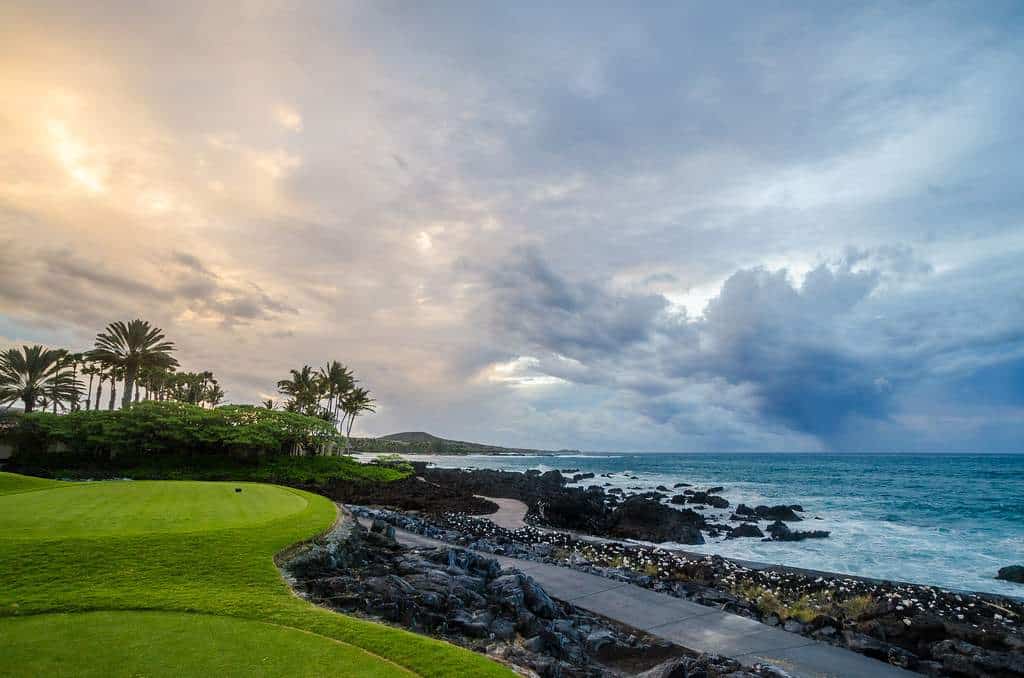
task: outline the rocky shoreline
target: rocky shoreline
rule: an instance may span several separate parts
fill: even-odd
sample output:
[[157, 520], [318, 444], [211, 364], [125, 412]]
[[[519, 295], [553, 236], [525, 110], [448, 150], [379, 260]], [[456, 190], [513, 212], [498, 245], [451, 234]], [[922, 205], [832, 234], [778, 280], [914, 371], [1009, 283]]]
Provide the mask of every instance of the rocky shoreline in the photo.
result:
[[477, 551], [554, 564], [631, 583], [721, 609], [864, 654], [901, 667], [934, 676], [973, 676], [978, 678], [1024, 676], [1024, 602], [992, 596], [953, 592], [934, 587], [805, 573], [781, 568], [755, 569], [718, 556], [697, 556], [647, 545], [592, 541], [573, 534], [544, 530], [530, 526], [514, 531], [499, 528], [485, 518], [448, 513], [430, 517], [355, 505], [353, 512], [409, 531]]
[[677, 483], [672, 489], [661, 485], [655, 491], [631, 492], [596, 483], [585, 486], [579, 484], [593, 478], [595, 474], [529, 471], [525, 473], [493, 470], [469, 470], [433, 468], [422, 462], [413, 462], [416, 474], [408, 479], [384, 485], [338, 483], [327, 488], [327, 494], [339, 501], [354, 504], [389, 506], [432, 514], [449, 512], [476, 515], [493, 513], [498, 507], [481, 496], [513, 498], [523, 502], [528, 506], [527, 521], [534, 524], [601, 537], [694, 545], [705, 543], [705, 537], [756, 538], [790, 541], [828, 537], [828, 531], [796, 529], [789, 524], [813, 519], [798, 505], [785, 505], [749, 507], [742, 504], [735, 507], [718, 494], [723, 487], [696, 489], [685, 483]]
[[345, 515], [327, 536], [283, 555], [278, 561], [291, 587], [311, 602], [349, 614], [358, 614], [449, 641], [488, 655], [529, 675], [556, 678], [597, 678], [603, 676], [641, 676], [648, 678], [695, 676], [742, 678], [785, 678], [785, 673], [769, 667], [744, 668], [732, 658], [698, 654], [551, 598], [539, 585], [519, 570], [501, 567], [497, 560], [469, 550], [443, 547], [404, 548], [395, 541], [393, 527], [378, 519], [369, 532], [350, 517]]
[[[796, 505], [732, 507], [716, 487], [699, 489], [682, 482], [651, 491], [606, 489], [605, 479], [573, 470], [523, 473], [489, 470], [435, 469], [416, 462], [416, 476], [381, 492], [362, 490], [357, 501], [346, 492], [331, 495], [339, 500], [366, 506], [384, 507], [398, 511], [355, 510], [402, 528], [474, 550], [557, 564], [639, 585], [723, 609], [926, 674], [979, 677], [1024, 676], [1024, 602], [992, 595], [956, 592], [939, 588], [780, 568], [759, 568], [716, 556], [701, 556], [647, 544], [625, 543], [613, 540], [699, 544], [709, 537], [797, 540], [828, 537], [826, 531], [798, 529], [815, 518]], [[495, 511], [482, 496], [514, 498], [527, 504], [526, 528], [510, 531], [473, 515]]]

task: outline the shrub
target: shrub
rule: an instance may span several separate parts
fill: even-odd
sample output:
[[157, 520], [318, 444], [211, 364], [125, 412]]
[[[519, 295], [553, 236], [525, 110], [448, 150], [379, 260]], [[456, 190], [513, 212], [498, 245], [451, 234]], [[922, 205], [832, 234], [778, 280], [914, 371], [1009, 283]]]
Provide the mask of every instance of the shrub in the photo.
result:
[[162, 402], [149, 401], [138, 403], [127, 409], [108, 411], [76, 411], [62, 416], [39, 411], [22, 416], [12, 436], [17, 446], [16, 458], [22, 462], [39, 455], [55, 454], [104, 460], [120, 456], [148, 457], [172, 454], [193, 456], [220, 455], [253, 456], [309, 452], [336, 445], [338, 434], [329, 422], [295, 413], [234, 405], [211, 409], [174, 401]]
[[855, 621], [868, 614], [873, 611], [876, 605], [872, 596], [865, 594], [849, 598], [840, 603], [839, 606], [848, 618]]
[[371, 463], [379, 466], [392, 469], [407, 474], [412, 473], [414, 469], [410, 463], [397, 454], [378, 455]]

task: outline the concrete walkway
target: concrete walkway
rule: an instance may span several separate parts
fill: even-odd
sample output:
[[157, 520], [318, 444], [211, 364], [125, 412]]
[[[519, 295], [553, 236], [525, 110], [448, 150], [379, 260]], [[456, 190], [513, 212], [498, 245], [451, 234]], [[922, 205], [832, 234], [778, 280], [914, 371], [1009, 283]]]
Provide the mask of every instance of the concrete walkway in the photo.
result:
[[487, 497], [482, 495], [475, 495], [496, 504], [500, 507], [496, 513], [477, 516], [488, 519], [499, 527], [513, 531], [526, 526], [525, 517], [529, 507], [521, 501], [515, 499]]
[[[630, 584], [553, 565], [499, 556], [494, 556], [504, 567], [515, 567], [528, 574], [553, 597], [668, 640], [695, 651], [731, 656], [747, 665], [763, 662], [772, 664], [799, 678], [908, 678], [917, 675], [856, 653], [767, 626], [753, 620]], [[402, 544], [453, 547], [447, 543], [396, 529], [396, 537]], [[366, 526], [372, 521], [359, 519]]]

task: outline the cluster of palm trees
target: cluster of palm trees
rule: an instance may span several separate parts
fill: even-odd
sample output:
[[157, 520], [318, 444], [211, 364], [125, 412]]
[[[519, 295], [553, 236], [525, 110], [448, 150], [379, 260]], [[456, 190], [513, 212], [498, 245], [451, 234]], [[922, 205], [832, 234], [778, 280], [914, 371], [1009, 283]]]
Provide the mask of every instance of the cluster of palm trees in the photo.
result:
[[[49, 349], [35, 344], [35, 346], [23, 346], [21, 350], [11, 348], [0, 354], [0, 404], [6, 403], [6, 408], [21, 400], [25, 411], [30, 412], [39, 406], [46, 410], [51, 404], [55, 408], [64, 401], [77, 402], [80, 395], [81, 384], [74, 375], [81, 356], [62, 349]], [[67, 370], [70, 362], [71, 375]]]
[[[173, 400], [215, 408], [226, 396], [212, 372], [178, 372], [179, 363], [173, 356], [175, 345], [166, 339], [162, 330], [141, 319], [111, 323], [96, 336], [93, 349], [78, 353], [35, 345], [9, 349], [0, 354], [0, 404], [8, 408], [20, 400], [26, 412], [52, 408], [53, 412], [86, 410], [115, 409], [121, 385], [120, 407], [127, 408], [141, 400]], [[345, 434], [347, 449], [355, 418], [363, 413], [375, 411], [375, 402], [367, 389], [360, 387], [351, 370], [337, 361], [331, 361], [318, 370], [308, 365], [291, 370], [291, 378], [277, 382], [278, 391], [287, 398], [282, 409], [324, 419]], [[263, 407], [277, 409], [274, 400], [266, 400]], [[104, 400], [104, 385], [109, 389]]]
[[0, 403], [8, 408], [20, 400], [26, 413], [38, 408], [56, 411], [100, 410], [104, 403], [104, 384], [110, 388], [105, 408], [113, 411], [117, 403], [118, 385], [122, 386], [120, 405], [123, 409], [138, 401], [143, 390], [145, 400], [177, 400], [194, 404], [215, 406], [224, 400], [225, 393], [211, 372], [175, 372], [179, 362], [173, 357], [174, 344], [166, 340], [163, 331], [140, 319], [127, 322], [118, 321], [110, 324], [97, 335], [92, 350], [79, 353], [33, 345], [9, 349], [0, 354]]
[[[358, 386], [351, 370], [337, 361], [331, 361], [318, 370], [308, 365], [290, 371], [290, 378], [277, 382], [278, 392], [287, 398], [283, 409], [312, 416], [316, 416], [333, 423], [346, 437], [346, 450], [349, 446], [352, 428], [356, 417], [365, 412], [375, 412], [375, 401], [368, 390]], [[277, 405], [272, 399], [264, 401], [263, 406], [274, 410]]]

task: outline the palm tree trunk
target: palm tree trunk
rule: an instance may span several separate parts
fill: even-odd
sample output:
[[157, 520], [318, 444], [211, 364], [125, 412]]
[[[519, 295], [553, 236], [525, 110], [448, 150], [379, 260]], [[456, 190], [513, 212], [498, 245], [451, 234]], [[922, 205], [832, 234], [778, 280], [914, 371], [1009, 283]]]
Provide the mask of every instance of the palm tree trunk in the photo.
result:
[[23, 402], [23, 408], [25, 413], [29, 413], [33, 411], [34, 404], [35, 398], [33, 393], [33, 397], [26, 397], [22, 398]]
[[108, 411], [113, 411], [114, 409], [116, 398], [116, 391], [117, 383], [115, 377], [111, 376], [111, 389], [110, 396], [108, 404]]
[[77, 368], [78, 364], [77, 360], [72, 363], [73, 367], [72, 382], [72, 387], [75, 389], [73, 398], [70, 403], [70, 411], [77, 411], [79, 408], [79, 397], [76, 384], [77, 380]]
[[356, 415], [355, 411], [349, 414], [347, 426], [346, 431], [346, 445], [345, 449], [347, 453], [351, 448], [350, 440], [351, 436], [351, 431], [354, 421]]
[[61, 374], [59, 360], [58, 365], [54, 375], [52, 397], [52, 409], [53, 415], [57, 413], [58, 396]]
[[102, 397], [102, 392], [104, 379], [104, 375], [100, 373], [100, 377], [97, 385], [95, 399], [94, 410], [99, 410]]
[[125, 367], [124, 378], [124, 391], [122, 399], [122, 409], [127, 409], [132, 403], [133, 388], [138, 368], [129, 365]]
[[90, 372], [89, 379], [89, 385], [87, 390], [86, 405], [86, 411], [90, 411], [92, 395], [93, 391], [92, 390], [93, 385], [94, 373]]

